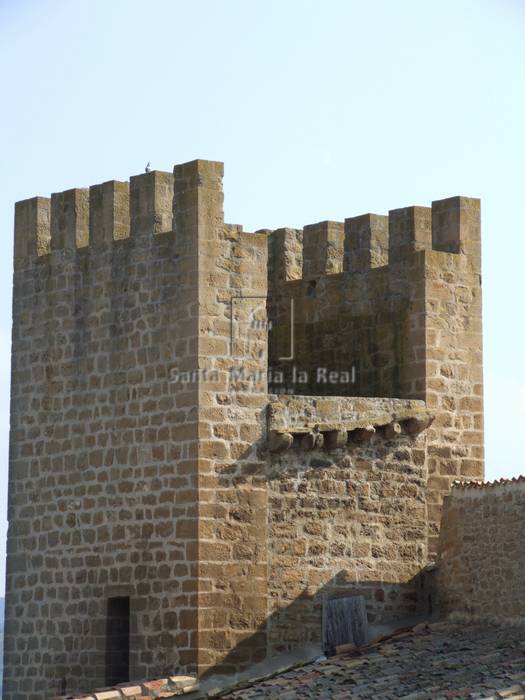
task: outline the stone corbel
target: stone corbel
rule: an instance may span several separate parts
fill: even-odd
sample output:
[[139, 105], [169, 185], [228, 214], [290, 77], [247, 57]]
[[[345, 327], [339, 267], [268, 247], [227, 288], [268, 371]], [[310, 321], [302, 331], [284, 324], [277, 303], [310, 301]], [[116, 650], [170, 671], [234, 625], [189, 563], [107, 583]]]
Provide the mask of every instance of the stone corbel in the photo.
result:
[[300, 439], [300, 447], [305, 450], [310, 451], [308, 450], [319, 449], [323, 446], [324, 442], [324, 437], [322, 433], [311, 432], [307, 432], [302, 435]]
[[274, 453], [278, 453], [283, 452], [287, 450], [292, 446], [294, 439], [292, 434], [285, 432], [281, 433], [276, 431], [270, 431], [268, 438], [268, 447], [270, 452]]
[[348, 434], [346, 430], [333, 430], [326, 432], [324, 441], [325, 445], [329, 450], [334, 449], [338, 449], [343, 447], [347, 444], [348, 438]]
[[369, 442], [377, 431], [373, 425], [369, 425], [362, 428], [358, 428], [354, 430], [350, 433], [350, 439], [354, 442], [359, 444], [363, 444]]
[[393, 421], [383, 427], [383, 433], [386, 439], [393, 439], [399, 436], [402, 432], [402, 428], [399, 422]]
[[430, 414], [425, 414], [409, 418], [403, 422], [403, 427], [406, 433], [410, 435], [416, 435], [427, 429], [432, 423], [434, 419], [434, 416]]

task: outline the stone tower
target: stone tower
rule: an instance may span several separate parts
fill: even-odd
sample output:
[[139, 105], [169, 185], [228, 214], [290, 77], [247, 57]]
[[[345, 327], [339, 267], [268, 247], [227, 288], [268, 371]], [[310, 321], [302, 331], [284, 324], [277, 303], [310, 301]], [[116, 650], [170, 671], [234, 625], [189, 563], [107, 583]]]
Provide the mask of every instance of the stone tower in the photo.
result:
[[223, 221], [222, 164], [199, 160], [176, 166], [173, 173], [155, 172], [17, 203], [15, 213], [13, 340], [4, 698], [28, 700], [178, 672], [225, 676], [300, 645], [321, 643], [323, 603], [337, 596], [364, 595], [370, 623], [396, 619], [421, 607], [419, 573], [432, 556], [443, 497], [457, 476], [483, 477], [483, 435], [479, 200], [460, 197], [392, 211], [387, 216], [367, 215], [293, 229], [248, 233]]

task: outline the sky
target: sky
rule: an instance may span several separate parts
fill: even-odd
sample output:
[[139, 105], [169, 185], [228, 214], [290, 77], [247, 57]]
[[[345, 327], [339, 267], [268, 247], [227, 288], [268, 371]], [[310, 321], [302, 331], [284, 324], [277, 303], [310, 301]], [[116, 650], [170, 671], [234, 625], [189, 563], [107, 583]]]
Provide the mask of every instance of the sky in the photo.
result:
[[3, 166], [0, 175], [0, 224], [5, 247], [0, 263], [0, 563], [4, 560], [8, 450], [13, 207], [16, 200], [140, 174], [149, 160], [155, 169], [171, 170], [174, 164], [200, 158], [225, 161], [225, 219], [251, 230], [302, 225], [325, 219], [339, 220], [365, 212], [385, 213], [390, 209], [461, 194], [482, 199], [487, 479], [525, 474], [522, 437], [525, 424], [525, 385], [523, 303], [525, 296], [524, 176], [525, 150], [525, 0], [397, 0], [194, 0], [68, 0], [0, 0], [0, 141]]

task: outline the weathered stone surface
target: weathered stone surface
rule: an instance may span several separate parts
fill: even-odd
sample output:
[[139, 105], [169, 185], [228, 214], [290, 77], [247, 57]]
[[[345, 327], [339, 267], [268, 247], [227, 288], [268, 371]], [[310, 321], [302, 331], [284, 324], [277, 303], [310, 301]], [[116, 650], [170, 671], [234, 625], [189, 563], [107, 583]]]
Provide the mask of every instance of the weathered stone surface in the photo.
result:
[[[343, 272], [338, 272], [339, 248], [335, 237], [336, 225], [329, 222], [305, 228], [303, 236], [286, 234], [286, 259], [296, 261], [306, 256], [303, 272], [288, 276], [280, 274], [283, 245], [270, 257], [268, 313], [271, 326], [269, 350], [270, 392], [310, 396], [382, 397], [423, 399], [436, 420], [428, 427], [429, 451], [429, 542], [435, 555], [443, 495], [447, 494], [454, 479], [463, 476], [483, 478], [483, 381], [482, 362], [480, 201], [476, 199], [455, 197], [431, 203], [432, 207], [407, 207], [389, 212], [389, 216], [366, 214], [345, 220]], [[312, 263], [311, 242], [321, 236], [319, 261]], [[334, 264], [327, 266], [326, 253], [331, 235], [334, 245], [330, 249]]]
[[308, 432], [314, 429], [326, 431], [333, 430], [344, 430], [351, 431], [372, 426], [382, 427], [394, 421], [407, 421], [412, 418], [429, 422], [429, 417], [424, 401], [365, 397], [345, 397], [295, 396], [280, 395], [271, 397], [268, 413], [268, 427], [270, 431]]
[[358, 428], [354, 430], [350, 434], [350, 439], [355, 442], [360, 443], [369, 442], [375, 434], [376, 430], [373, 425], [369, 425], [362, 428]]
[[268, 445], [270, 452], [281, 452], [289, 449], [292, 445], [294, 441], [293, 435], [289, 433], [280, 433], [272, 431], [269, 435]]
[[388, 439], [391, 440], [399, 436], [402, 432], [402, 428], [400, 424], [396, 420], [384, 426], [383, 431], [384, 436]]
[[[108, 183], [97, 190], [72, 190], [35, 203], [17, 208], [17, 253], [14, 293], [12, 416], [9, 509], [10, 528], [7, 576], [5, 698], [33, 697], [43, 692], [49, 697], [62, 691], [86, 691], [105, 686], [104, 636], [108, 597], [129, 596], [134, 635], [130, 653], [130, 678], [157, 678], [166, 670], [196, 670], [197, 658], [191, 635], [195, 629], [183, 615], [195, 607], [194, 543], [198, 540], [198, 387], [193, 381], [174, 381], [173, 369], [190, 373], [199, 366], [195, 343], [198, 332], [198, 235], [205, 239], [205, 232], [194, 228], [200, 204], [194, 199], [200, 184], [174, 192], [172, 174], [153, 173], [137, 182], [129, 194], [126, 183]], [[222, 205], [218, 167], [211, 164], [202, 169], [213, 174], [219, 210]], [[175, 204], [177, 235], [170, 230]], [[129, 209], [135, 222], [130, 233]]]
[[[418, 609], [418, 577], [437, 535], [442, 497], [457, 476], [481, 477], [483, 460], [479, 230], [479, 202], [461, 198], [393, 211], [389, 217], [363, 216], [345, 223], [323, 222], [301, 231], [288, 229], [250, 234], [223, 221], [222, 164], [201, 160], [176, 166], [173, 174], [153, 172], [131, 178], [131, 184], [111, 182], [16, 204], [8, 551], [4, 697], [8, 700], [32, 700], [36, 695], [86, 691], [106, 686], [105, 636], [109, 597], [129, 597], [131, 621], [130, 678], [163, 679], [167, 673], [234, 674], [275, 653], [320, 639], [320, 599], [333, 595], [365, 595], [370, 621], [383, 621]], [[269, 378], [278, 395], [268, 393], [268, 370], [283, 368], [284, 382]], [[294, 372], [306, 369], [311, 375], [293, 380]]]
[[328, 430], [324, 435], [324, 444], [328, 450], [340, 449], [346, 446], [348, 435], [347, 430]]
[[[365, 595], [369, 621], [374, 624], [414, 613], [425, 602], [418, 599], [418, 574], [427, 562], [426, 465], [416, 455], [425, 450], [425, 432], [415, 439], [402, 432], [395, 441], [387, 442], [378, 431], [365, 443], [347, 442], [334, 452], [320, 447], [309, 451], [293, 450], [271, 455], [268, 478], [268, 579], [269, 593], [266, 629], [269, 654], [291, 651], [298, 645], [313, 641], [321, 643], [321, 602], [326, 598], [353, 595]], [[298, 418], [302, 415], [303, 397], [297, 397]], [[281, 402], [292, 405], [295, 397], [279, 397]], [[346, 400], [331, 398], [333, 404]]]
[[502, 623], [522, 623], [525, 619], [525, 516], [525, 478], [484, 484], [474, 483], [459, 483], [445, 499], [441, 527], [436, 574], [440, 605], [444, 612], [470, 621], [475, 620]]
[[405, 420], [402, 424], [402, 428], [409, 434], [414, 435], [419, 433], [428, 428], [434, 420], [434, 416], [428, 414], [424, 414], [420, 416], [414, 416]]
[[306, 450], [310, 450], [316, 447], [322, 447], [324, 443], [324, 436], [320, 433], [310, 432], [306, 432], [301, 436], [300, 441], [300, 445], [302, 449]]

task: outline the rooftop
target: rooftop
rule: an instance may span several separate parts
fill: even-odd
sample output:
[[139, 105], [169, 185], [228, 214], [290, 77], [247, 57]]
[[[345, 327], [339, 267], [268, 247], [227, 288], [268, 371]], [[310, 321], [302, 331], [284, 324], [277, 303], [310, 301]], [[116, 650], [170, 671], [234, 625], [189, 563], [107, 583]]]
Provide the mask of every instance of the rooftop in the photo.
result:
[[525, 475], [521, 475], [513, 478], [501, 478], [493, 481], [471, 480], [455, 480], [452, 485], [454, 489], [484, 489], [517, 484], [521, 484], [525, 483]]
[[439, 622], [429, 625], [424, 624], [365, 648], [298, 667], [246, 688], [233, 691], [221, 696], [222, 700], [303, 700], [315, 698], [319, 700], [391, 700], [398, 697], [407, 700], [486, 700], [500, 698], [516, 700], [525, 698], [525, 636], [523, 627], [492, 627], [445, 622]]

